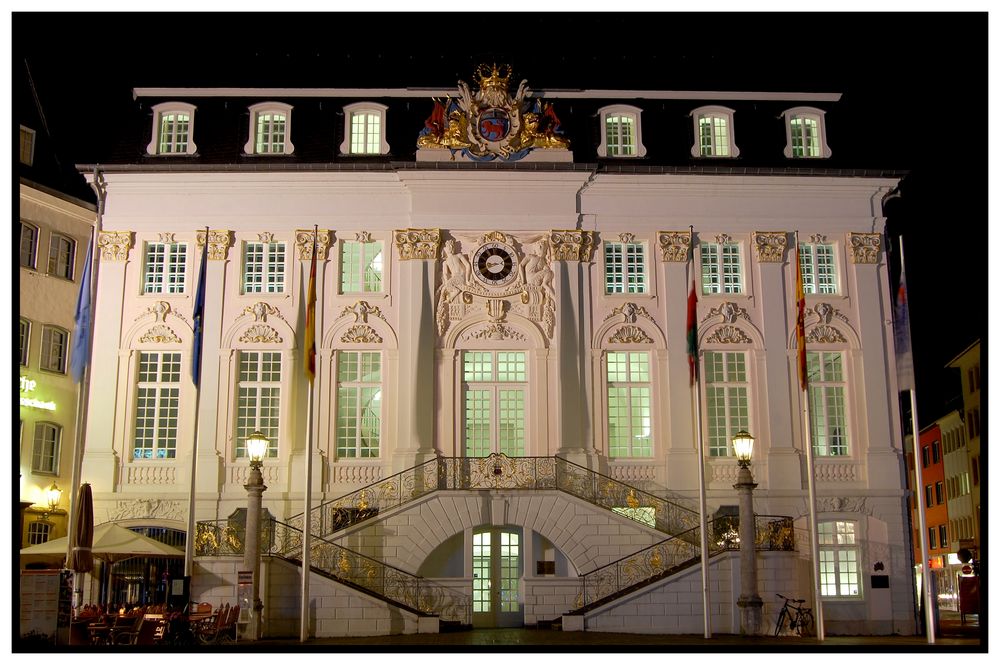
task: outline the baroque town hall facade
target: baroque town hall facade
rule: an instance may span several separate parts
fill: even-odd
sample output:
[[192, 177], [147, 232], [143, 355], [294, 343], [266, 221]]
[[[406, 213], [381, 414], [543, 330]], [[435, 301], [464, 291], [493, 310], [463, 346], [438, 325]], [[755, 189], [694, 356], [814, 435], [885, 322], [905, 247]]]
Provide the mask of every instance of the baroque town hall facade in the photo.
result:
[[[414, 632], [428, 615], [479, 626], [560, 623], [567, 629], [699, 634], [703, 624], [698, 529], [699, 465], [704, 464], [711, 550], [709, 584], [713, 631], [738, 632], [740, 568], [732, 537], [737, 469], [730, 439], [741, 429], [754, 434], [759, 583], [766, 623], [777, 615], [776, 593], [812, 599], [803, 405], [796, 372], [795, 259], [802, 255], [823, 603], [827, 633], [912, 634], [915, 619], [882, 206], [901, 176], [836, 163], [838, 113], [845, 113], [840, 94], [605, 90], [533, 91], [506, 66], [483, 66], [452, 89], [135, 89], [136, 117], [114, 160], [79, 168], [102, 193], [99, 278], [82, 480], [94, 489], [96, 520], [185, 530], [191, 483], [196, 501], [195, 599], [229, 601], [238, 569], [249, 466], [245, 441], [256, 430], [267, 436], [263, 597], [264, 636], [296, 635], [306, 467], [312, 454], [313, 635]], [[303, 355], [307, 284], [316, 251], [316, 369], [311, 452]], [[193, 308], [202, 253], [208, 252], [201, 383], [192, 383]], [[696, 281], [700, 382], [691, 387], [687, 353], [687, 299]]]

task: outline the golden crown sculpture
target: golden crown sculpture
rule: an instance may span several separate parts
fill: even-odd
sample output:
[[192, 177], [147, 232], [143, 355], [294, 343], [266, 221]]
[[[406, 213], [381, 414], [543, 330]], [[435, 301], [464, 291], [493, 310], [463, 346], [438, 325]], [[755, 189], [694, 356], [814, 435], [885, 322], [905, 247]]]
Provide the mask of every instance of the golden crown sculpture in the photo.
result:
[[476, 71], [476, 75], [479, 80], [481, 90], [499, 88], [505, 90], [508, 88], [510, 78], [512, 74], [512, 69], [510, 65], [502, 65], [500, 69], [495, 63], [490, 68], [484, 64], [480, 64]]

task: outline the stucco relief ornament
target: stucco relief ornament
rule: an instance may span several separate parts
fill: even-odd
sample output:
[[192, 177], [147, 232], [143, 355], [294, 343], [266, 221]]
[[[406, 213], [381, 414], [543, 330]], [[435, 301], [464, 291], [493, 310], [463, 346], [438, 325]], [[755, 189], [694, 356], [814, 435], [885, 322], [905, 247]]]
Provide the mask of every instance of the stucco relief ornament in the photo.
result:
[[686, 262], [691, 245], [691, 231], [662, 231], [658, 233], [658, 239], [662, 255], [662, 260], [669, 262]]
[[710, 319], [717, 316], [721, 317], [722, 321], [730, 324], [735, 323], [737, 318], [742, 318], [749, 321], [750, 317], [745, 309], [740, 307], [735, 303], [726, 301], [716, 308], [712, 308], [707, 315], [700, 322], [705, 323]]
[[351, 314], [353, 314], [355, 323], [367, 323], [369, 315], [385, 320], [385, 319], [379, 307], [370, 305], [367, 301], [359, 301], [352, 305], [346, 306], [337, 317], [339, 319]]
[[152, 327], [138, 339], [140, 343], [179, 343], [182, 341], [171, 328], [163, 324], [159, 324]]
[[507, 339], [512, 339], [518, 341], [526, 341], [526, 337], [518, 331], [513, 329], [504, 322], [495, 322], [473, 333], [469, 333], [464, 336], [465, 340], [478, 339], [489, 339], [495, 341], [501, 341]]
[[[311, 260], [314, 234], [314, 229], [299, 229], [295, 231], [295, 238], [298, 260]], [[331, 232], [328, 230], [315, 230], [315, 235], [317, 255], [317, 261], [322, 261], [326, 259], [326, 254], [331, 242]]]
[[594, 246], [594, 235], [593, 231], [575, 230], [552, 230], [550, 234], [550, 241], [553, 253], [553, 261], [590, 261]]
[[123, 261], [127, 260], [129, 251], [132, 246], [133, 234], [129, 231], [101, 231], [98, 238], [98, 245], [101, 250], [101, 259], [108, 261]]
[[621, 315], [625, 323], [635, 323], [640, 315], [652, 322], [656, 322], [652, 315], [642, 306], [632, 302], [627, 302], [622, 305], [613, 309], [611, 313], [606, 316], [604, 320], [606, 321], [616, 316]]
[[109, 520], [114, 521], [141, 518], [151, 518], [181, 520], [185, 519], [186, 513], [183, 509], [182, 502], [169, 500], [155, 499], [137, 499], [125, 501], [117, 501], [115, 506], [108, 511]]
[[441, 239], [440, 229], [422, 229], [408, 228], [410, 229], [395, 230], [393, 233], [400, 260], [413, 260], [422, 259], [437, 260]]
[[280, 319], [284, 319], [278, 309], [269, 303], [261, 302], [257, 302], [244, 308], [242, 315], [253, 315], [254, 321], [266, 323], [268, 316], [275, 316]]
[[246, 343], [281, 343], [283, 340], [277, 331], [269, 326], [264, 324], [256, 324], [251, 326], [240, 336], [239, 341]]
[[852, 262], [856, 264], [876, 264], [878, 260], [878, 255], [881, 245], [881, 234], [875, 233], [848, 233], [848, 239]]
[[258, 235], [258, 240], [263, 243], [271, 243], [274, 237], [273, 233], [269, 232], [259, 232]]
[[716, 329], [711, 336], [707, 337], [707, 342], [727, 344], [750, 344], [752, 341], [743, 330], [736, 326], [730, 325], [723, 325]]
[[610, 343], [626, 344], [635, 343], [652, 343], [653, 341], [642, 329], [634, 325], [625, 325], [618, 329], [609, 339]]
[[787, 244], [787, 234], [784, 232], [772, 232], [758, 231], [753, 234], [754, 246], [756, 250], [758, 261], [762, 263], [779, 263], [783, 261], [785, 251]]
[[832, 326], [822, 324], [814, 327], [809, 333], [806, 338], [807, 343], [846, 343], [847, 341], [843, 334], [836, 328]]
[[514, 96], [509, 93], [512, 71], [510, 65], [490, 66], [483, 64], [476, 69], [479, 90], [474, 93], [464, 81], [458, 81], [458, 96], [444, 99], [433, 99], [432, 111], [417, 139], [418, 149], [446, 149], [451, 151], [452, 160], [458, 154], [475, 161], [517, 161], [536, 149], [568, 150], [569, 142], [563, 135], [559, 120], [551, 104], [540, 99], [532, 98], [526, 80], [522, 80]]
[[381, 343], [383, 340], [376, 330], [369, 325], [361, 324], [355, 324], [346, 330], [340, 339], [341, 342], [348, 343], [368, 344]]
[[147, 315], [152, 313], [154, 316], [154, 320], [158, 322], [165, 323], [166, 315], [171, 312], [171, 307], [169, 303], [165, 301], [158, 301], [146, 308], [146, 310], [135, 319], [137, 321]]

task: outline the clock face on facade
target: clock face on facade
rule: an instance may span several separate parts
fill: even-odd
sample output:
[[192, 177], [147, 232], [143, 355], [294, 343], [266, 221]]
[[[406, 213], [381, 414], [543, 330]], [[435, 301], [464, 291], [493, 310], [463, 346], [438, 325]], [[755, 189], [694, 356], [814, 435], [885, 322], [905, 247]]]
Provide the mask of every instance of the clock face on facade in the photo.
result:
[[517, 276], [517, 263], [516, 254], [512, 248], [504, 244], [496, 242], [490, 242], [480, 247], [476, 252], [473, 258], [473, 267], [475, 275], [480, 281], [489, 286], [503, 286], [513, 281]]

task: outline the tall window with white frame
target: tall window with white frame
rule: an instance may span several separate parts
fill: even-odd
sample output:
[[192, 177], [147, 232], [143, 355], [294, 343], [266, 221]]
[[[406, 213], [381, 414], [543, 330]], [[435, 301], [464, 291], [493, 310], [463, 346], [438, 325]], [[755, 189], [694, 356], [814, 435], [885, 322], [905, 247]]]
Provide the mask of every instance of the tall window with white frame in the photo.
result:
[[380, 351], [337, 351], [337, 381], [336, 430], [338, 458], [377, 458], [380, 453], [382, 386], [381, 355]]
[[351, 131], [350, 154], [380, 154], [380, 136], [381, 114], [371, 110], [359, 110], [351, 113]]
[[169, 294], [184, 293], [185, 285], [187, 250], [187, 243], [182, 243], [147, 242], [146, 245], [143, 287], [143, 293]]
[[861, 596], [860, 553], [857, 530], [857, 522], [846, 520], [818, 522], [818, 535], [820, 563], [820, 594], [825, 597], [857, 598]]
[[170, 154], [187, 153], [191, 119], [189, 114], [185, 112], [163, 112], [159, 118], [159, 136], [158, 154]]
[[65, 373], [69, 343], [69, 332], [54, 326], [43, 325], [40, 364], [40, 368], [50, 372]]
[[381, 241], [362, 241], [342, 241], [341, 246], [341, 293], [378, 293], [383, 291], [383, 253]]
[[246, 441], [249, 436], [259, 429], [270, 441], [266, 457], [277, 457], [280, 431], [281, 372], [282, 366], [281, 351], [239, 351], [239, 375], [235, 456], [240, 459], [247, 458]]
[[28, 366], [31, 323], [29, 319], [19, 318], [19, 325], [20, 366]]
[[718, 114], [703, 114], [698, 117], [699, 145], [699, 154], [703, 157], [726, 157], [730, 156], [728, 117]]
[[256, 113], [255, 154], [280, 154], [285, 152], [286, 116], [283, 112], [264, 112]]
[[647, 292], [645, 257], [645, 243], [630, 241], [604, 242], [606, 286], [606, 294], [625, 293], [634, 294]]
[[243, 289], [245, 294], [256, 293], [284, 293], [285, 286], [286, 242], [246, 242], [244, 246], [244, 272]]
[[464, 351], [463, 356], [463, 409], [464, 417], [463, 430], [465, 455], [469, 457], [483, 457], [497, 452], [510, 456], [524, 456], [526, 445], [527, 364], [525, 351]]
[[821, 145], [819, 133], [819, 123], [817, 118], [810, 116], [799, 116], [790, 119], [790, 127], [793, 157], [819, 157], [821, 153]]
[[35, 424], [32, 457], [32, 471], [37, 473], [50, 474], [59, 474], [59, 464], [60, 442], [62, 429], [58, 424], [47, 422], [39, 422]]
[[34, 269], [36, 264], [36, 251], [38, 235], [38, 228], [22, 220], [20, 223], [20, 266], [25, 268]]
[[636, 152], [636, 127], [637, 121], [635, 115], [626, 113], [607, 114], [605, 121], [606, 155], [610, 157], [627, 156], [634, 156]]
[[811, 242], [807, 243], [799, 243], [799, 256], [803, 285], [803, 291], [808, 294], [834, 294], [838, 292], [836, 272], [835, 249], [834, 244], [822, 242]]
[[178, 433], [181, 372], [181, 354], [177, 352], [140, 352], [139, 357], [133, 459], [175, 459]]
[[806, 353], [809, 382], [809, 394], [811, 414], [811, 425], [814, 455], [823, 456], [843, 456], [848, 454], [848, 437], [845, 404], [845, 384], [843, 368], [843, 353], [839, 351], [821, 352], [811, 352]]
[[608, 408], [608, 453], [610, 457], [650, 457], [652, 453], [652, 412], [650, 366], [649, 352], [640, 351], [610, 352], [606, 353], [606, 368]]
[[706, 351], [704, 355], [709, 455], [713, 457], [732, 456], [731, 445], [732, 437], [739, 431], [749, 431], [749, 392], [745, 352]]
[[704, 242], [700, 243], [703, 294], [737, 294], [742, 293], [742, 274], [740, 244], [727, 239], [723, 239], [717, 242]]
[[74, 275], [75, 241], [61, 234], [51, 233], [50, 237], [47, 273], [65, 279], [72, 280]]

